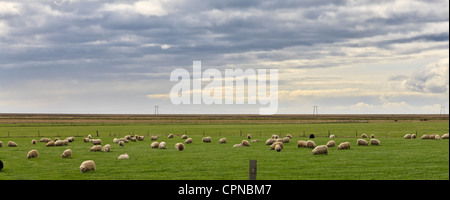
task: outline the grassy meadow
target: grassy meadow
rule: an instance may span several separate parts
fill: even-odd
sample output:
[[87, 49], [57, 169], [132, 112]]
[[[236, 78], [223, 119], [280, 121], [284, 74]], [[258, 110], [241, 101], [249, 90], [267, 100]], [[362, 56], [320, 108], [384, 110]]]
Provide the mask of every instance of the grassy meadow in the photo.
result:
[[[133, 124], [96, 123], [88, 124], [41, 123], [19, 124], [0, 124], [0, 139], [4, 144], [0, 149], [0, 159], [4, 164], [4, 168], [0, 172], [0, 180], [90, 180], [94, 179], [109, 180], [121, 180], [125, 179], [142, 180], [247, 180], [249, 160], [257, 160], [258, 166], [257, 179], [262, 180], [409, 180], [449, 180], [449, 140], [440, 140], [402, 139], [405, 133], [418, 133], [419, 137], [424, 134], [441, 134], [448, 133], [449, 125], [448, 121], [416, 121], [394, 122], [390, 121], [373, 123], [308, 123], [298, 124], [294, 123], [264, 124], [198, 124]], [[297, 148], [297, 140], [307, 140], [310, 133], [317, 135], [314, 140], [317, 145], [325, 144], [329, 141], [328, 134], [336, 134], [335, 143], [347, 141], [352, 145], [350, 150], [339, 150], [335, 147], [329, 149], [329, 155], [311, 155], [312, 149]], [[281, 152], [271, 151], [263, 142], [273, 134], [278, 134], [283, 137], [288, 133], [294, 136]], [[45, 147], [44, 143], [31, 144], [31, 140], [46, 137], [63, 139], [69, 136], [76, 136], [76, 140], [67, 146], [55, 147]], [[95, 138], [102, 138], [102, 145], [111, 144], [112, 148], [111, 152], [90, 152], [91, 143], [84, 143], [82, 139], [90, 134]], [[356, 146], [356, 140], [362, 133], [373, 134], [381, 141], [381, 146]], [[144, 141], [130, 142], [121, 147], [113, 143], [113, 138], [119, 138], [129, 134], [137, 134], [146, 136]], [[97, 170], [83, 174], [79, 170], [80, 164], [86, 160], [95, 160]], [[150, 135], [159, 135], [158, 141], [167, 143], [167, 149], [150, 149]], [[180, 136], [185, 133], [194, 140], [192, 144], [187, 144], [184, 151], [175, 151], [174, 144], [185, 141]], [[259, 139], [259, 143], [251, 143], [250, 147], [233, 148], [232, 146], [241, 142], [250, 133], [253, 139]], [[39, 150], [39, 157], [34, 159], [26, 159], [27, 152], [32, 149]], [[61, 159], [62, 151], [69, 148], [73, 150], [72, 158]], [[117, 160], [118, 155], [129, 153], [130, 160]], [[212, 143], [202, 143], [202, 136], [212, 136]], [[8, 141], [15, 141], [19, 147], [7, 147]], [[227, 138], [227, 144], [218, 144], [218, 140], [223, 137]], [[176, 136], [171, 139], [167, 138], [168, 133], [172, 133]]]

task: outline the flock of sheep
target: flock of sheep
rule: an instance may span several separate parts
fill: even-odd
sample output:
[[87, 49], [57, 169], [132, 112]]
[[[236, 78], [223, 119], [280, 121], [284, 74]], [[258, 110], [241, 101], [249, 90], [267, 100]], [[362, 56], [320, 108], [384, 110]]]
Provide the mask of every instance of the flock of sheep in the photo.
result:
[[[305, 141], [300, 139], [297, 143], [297, 148], [313, 148], [312, 153], [313, 155], [322, 154], [328, 154], [328, 148], [335, 147], [337, 143], [333, 140], [328, 141], [326, 145], [316, 145], [314, 141], [310, 140]], [[272, 137], [266, 140], [265, 145], [270, 145], [270, 150], [275, 150], [279, 153], [283, 148], [285, 143], [289, 143], [293, 136], [287, 133], [286, 137], [282, 138], [277, 135], [272, 135]], [[101, 144], [102, 143], [101, 139], [92, 139], [92, 135], [88, 135], [88, 137], [82, 140], [87, 143], [90, 142], [94, 145], [90, 149], [90, 151], [100, 151], [107, 152], [111, 151], [111, 145], [107, 144], [102, 147]], [[56, 146], [65, 146], [74, 141], [76, 137], [67, 137], [64, 141], [56, 137], [54, 141], [49, 138], [41, 138], [38, 142], [45, 142], [47, 147]], [[131, 140], [134, 142], [144, 140], [144, 136], [135, 135], [135, 136], [128, 135], [122, 138], [114, 138], [113, 143], [123, 146]], [[359, 139], [357, 139], [356, 144], [365, 146], [369, 145], [380, 145], [380, 141], [376, 139], [374, 133], [369, 136], [371, 138], [369, 142], [363, 138], [369, 138], [364, 132]], [[92, 160], [86, 160], [80, 166], [80, 171], [85, 172], [95, 170], [95, 162]], [[184, 144], [180, 142], [175, 144], [175, 149], [182, 152], [185, 148], [185, 145], [193, 142], [192, 138], [188, 138], [188, 135], [184, 135], [180, 138], [185, 139]], [[441, 136], [436, 134], [430, 135], [422, 135], [420, 139], [433, 139], [437, 140], [441, 139], [449, 139], [449, 134], [447, 133]], [[156, 141], [151, 143], [151, 148], [166, 149], [166, 144], [164, 141], [160, 142]], [[33, 149], [28, 152], [27, 157], [28, 159], [32, 158], [36, 158], [40, 155], [37, 150]], [[338, 150], [350, 149], [350, 142], [342, 142], [337, 147]], [[251, 143], [243, 139], [241, 143], [233, 145], [233, 147], [249, 147]], [[69, 158], [72, 154], [72, 149], [66, 149], [61, 156], [63, 158]], [[406, 134], [403, 139], [416, 139], [416, 134]], [[119, 155], [118, 160], [129, 159], [129, 155], [126, 153]], [[201, 139], [205, 143], [211, 143], [211, 137], [205, 137]], [[9, 147], [17, 147], [17, 144], [13, 141], [9, 141], [7, 145]], [[218, 142], [219, 144], [223, 144], [227, 143], [226, 138], [221, 138]], [[159, 136], [151, 136], [150, 140], [157, 140]], [[30, 143], [35, 144], [38, 143], [34, 138]], [[173, 138], [174, 134], [169, 134], [167, 138]], [[330, 135], [330, 140], [336, 137], [335, 135]], [[260, 142], [258, 140], [251, 140], [252, 143]], [[247, 135], [247, 139], [251, 139], [251, 134]], [[4, 143], [0, 140], [0, 148]], [[315, 138], [312, 133], [309, 138]]]

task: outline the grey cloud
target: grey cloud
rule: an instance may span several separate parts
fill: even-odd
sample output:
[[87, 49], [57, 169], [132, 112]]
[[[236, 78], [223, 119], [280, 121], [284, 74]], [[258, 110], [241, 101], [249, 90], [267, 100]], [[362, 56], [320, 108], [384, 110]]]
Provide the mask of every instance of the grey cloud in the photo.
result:
[[405, 80], [404, 84], [410, 90], [428, 93], [447, 93], [448, 95], [449, 89], [449, 58], [447, 57], [436, 62], [428, 64], [425, 69], [417, 71]]

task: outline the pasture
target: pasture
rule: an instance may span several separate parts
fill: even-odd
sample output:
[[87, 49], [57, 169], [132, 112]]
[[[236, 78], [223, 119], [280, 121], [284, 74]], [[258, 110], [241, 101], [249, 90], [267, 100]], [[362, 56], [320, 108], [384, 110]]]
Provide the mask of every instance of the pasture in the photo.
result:
[[[88, 123], [84, 122], [70, 123], [0, 123], [0, 139], [4, 144], [0, 149], [0, 158], [5, 166], [0, 172], [0, 180], [90, 180], [94, 179], [109, 180], [247, 180], [249, 160], [258, 160], [257, 179], [262, 180], [449, 180], [449, 140], [420, 140], [422, 134], [448, 134], [449, 124], [448, 120], [433, 120], [423, 121], [415, 120], [395, 121], [391, 120], [363, 123], [238, 123], [116, 123]], [[330, 147], [328, 155], [311, 155], [312, 148], [297, 148], [297, 140], [307, 140], [310, 133], [317, 135], [313, 140], [318, 146], [329, 142], [328, 133], [334, 134], [338, 137], [333, 139], [337, 144], [347, 141], [351, 143], [351, 150], [339, 150], [335, 147]], [[283, 137], [290, 133], [294, 138], [286, 144], [281, 152], [272, 151], [264, 143], [273, 133]], [[63, 139], [70, 136], [76, 136], [75, 141], [66, 146], [46, 147], [44, 143], [31, 144], [31, 140], [46, 137], [53, 139], [57, 137]], [[89, 133], [95, 138], [102, 138], [102, 145], [111, 144], [111, 152], [90, 152], [91, 143], [82, 142]], [[373, 134], [381, 141], [381, 146], [357, 146], [356, 141], [362, 133]], [[113, 139], [135, 134], [146, 136], [144, 141], [130, 142], [121, 147], [113, 143]], [[79, 171], [80, 164], [86, 160], [95, 160], [97, 170], [85, 173]], [[151, 135], [159, 135], [158, 141], [167, 142], [167, 149], [150, 149]], [[194, 140], [192, 144], [185, 144], [185, 151], [178, 151], [173, 147], [176, 143], [185, 141], [180, 137], [185, 133]], [[231, 147], [246, 138], [247, 134], [252, 134], [252, 139], [259, 139], [259, 143], [251, 143], [250, 147]], [[39, 158], [26, 159], [27, 152], [32, 149], [39, 150]], [[404, 134], [417, 132], [420, 138], [407, 140], [403, 139]], [[70, 148], [73, 152], [73, 156], [62, 160], [61, 155], [64, 150]], [[118, 155], [128, 153], [130, 160], [117, 160]], [[211, 136], [212, 143], [202, 143], [203, 136]], [[7, 147], [8, 141], [15, 141], [19, 147]], [[227, 144], [219, 144], [218, 140], [223, 137], [227, 138]], [[170, 139], [166, 137], [170, 132], [176, 136]]]

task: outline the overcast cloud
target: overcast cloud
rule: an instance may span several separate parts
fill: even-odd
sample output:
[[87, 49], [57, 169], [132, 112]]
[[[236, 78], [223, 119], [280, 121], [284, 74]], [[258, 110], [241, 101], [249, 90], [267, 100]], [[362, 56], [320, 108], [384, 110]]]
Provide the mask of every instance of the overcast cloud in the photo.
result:
[[258, 113], [258, 106], [216, 105], [190, 105], [176, 106], [171, 104], [168, 94], [175, 83], [169, 81], [171, 70], [182, 68], [192, 71], [192, 60], [201, 60], [203, 69], [214, 68], [222, 71], [227, 68], [279, 68], [279, 113], [311, 113], [314, 105], [319, 105], [319, 113], [439, 113], [440, 106], [444, 105], [448, 114], [449, 82], [449, 1], [324, 1], [310, 0], [304, 1], [278, 0], [274, 1], [238, 0], [225, 1], [175, 0], [122, 1], [68, 0], [0, 1], [0, 112], [102, 113], [153, 113], [153, 106], [159, 105], [161, 113]]

